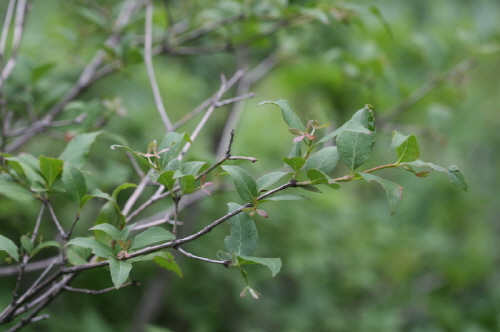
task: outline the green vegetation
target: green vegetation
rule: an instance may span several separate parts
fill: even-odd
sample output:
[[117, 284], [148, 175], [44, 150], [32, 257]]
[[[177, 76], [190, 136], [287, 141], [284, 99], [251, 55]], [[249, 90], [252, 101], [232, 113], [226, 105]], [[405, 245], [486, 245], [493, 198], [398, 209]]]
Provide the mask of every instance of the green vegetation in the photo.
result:
[[0, 15], [6, 22], [0, 36], [0, 279], [0, 322], [9, 331], [251, 331], [496, 331], [500, 328], [497, 242], [499, 137], [497, 109], [500, 4], [495, 1], [292, 1], [61, 1], [39, 2], [12, 0], [0, 3]]

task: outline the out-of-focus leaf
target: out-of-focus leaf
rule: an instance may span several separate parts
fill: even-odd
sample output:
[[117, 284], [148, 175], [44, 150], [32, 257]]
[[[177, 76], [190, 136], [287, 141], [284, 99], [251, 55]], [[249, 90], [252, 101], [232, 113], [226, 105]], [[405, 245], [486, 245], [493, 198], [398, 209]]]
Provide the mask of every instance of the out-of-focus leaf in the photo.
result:
[[34, 197], [32, 193], [17, 183], [0, 178], [0, 195], [3, 195], [13, 200], [18, 201], [32, 200]]
[[88, 154], [90, 150], [91, 145], [95, 142], [96, 138], [104, 132], [101, 131], [96, 131], [96, 132], [80, 134], [73, 138], [67, 145], [65, 149], [59, 157], [67, 163], [69, 163], [79, 168], [84, 167], [85, 159]]
[[62, 181], [66, 191], [71, 201], [80, 207], [84, 206], [83, 205], [83, 198], [86, 194], [87, 190], [86, 182], [84, 177], [81, 171], [71, 164], [66, 162], [63, 168]]
[[55, 241], [45, 241], [36, 246], [32, 251], [30, 255], [32, 257], [36, 255], [39, 251], [45, 248], [50, 247], [62, 248], [62, 246], [59, 242]]
[[276, 194], [267, 197], [260, 202], [269, 201], [280, 201], [299, 200], [310, 200], [310, 198], [304, 196], [292, 194]]
[[185, 139], [185, 135], [174, 132], [168, 132], [165, 136], [161, 142], [158, 147], [158, 151], [163, 151], [161, 150], [170, 149], [160, 154], [160, 166], [162, 170], [165, 170], [168, 163], [175, 157], [176, 157], [182, 145], [182, 143]]
[[174, 257], [171, 253], [167, 252], [161, 252], [154, 257], [154, 262], [164, 269], [169, 270], [175, 273], [181, 278], [183, 277], [182, 271], [178, 264], [175, 261]]
[[21, 244], [22, 246], [26, 251], [29, 255], [32, 252], [34, 245], [30, 238], [25, 235], [22, 235], [20, 241], [21, 239]]
[[12, 257], [13, 259], [17, 261], [19, 260], [18, 249], [18, 248], [13, 241], [6, 237], [2, 235], [0, 235], [0, 250], [6, 251], [8, 255]]

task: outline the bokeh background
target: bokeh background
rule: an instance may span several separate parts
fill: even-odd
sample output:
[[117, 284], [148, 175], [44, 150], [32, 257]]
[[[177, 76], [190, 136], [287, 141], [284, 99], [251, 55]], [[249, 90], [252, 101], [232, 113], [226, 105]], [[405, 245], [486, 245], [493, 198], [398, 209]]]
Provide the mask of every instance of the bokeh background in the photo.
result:
[[[500, 268], [499, 261], [500, 219], [499, 170], [500, 146], [500, 2], [495, 0], [373, 1], [168, 1], [174, 20], [200, 26], [248, 10], [274, 17], [290, 14], [292, 8], [306, 9], [317, 19], [287, 27], [253, 42], [242, 51], [186, 56], [156, 56], [154, 64], [167, 111], [176, 121], [219, 89], [221, 72], [230, 77], [242, 62], [252, 68], [272, 53], [277, 64], [250, 89], [256, 96], [246, 101], [236, 131], [233, 153], [258, 158], [257, 164], [237, 162], [256, 177], [282, 167], [281, 157], [289, 154], [292, 139], [277, 107], [256, 105], [264, 100], [287, 99], [299, 116], [338, 126], [366, 104], [372, 104], [378, 121], [378, 138], [372, 158], [363, 169], [395, 161], [389, 148], [392, 129], [418, 136], [422, 151], [420, 159], [446, 167], [456, 163], [469, 182], [468, 193], [451, 185], [444, 174], [434, 173], [422, 179], [400, 169], [379, 174], [405, 187], [404, 198], [395, 215], [391, 216], [384, 191], [376, 184], [357, 181], [343, 184], [340, 190], [324, 189], [323, 194], [306, 193], [313, 201], [277, 202], [266, 207], [270, 219], [257, 219], [260, 241], [256, 256], [282, 258], [284, 267], [274, 279], [266, 268], [255, 266], [248, 268], [252, 286], [263, 295], [259, 300], [238, 297], [245, 284], [239, 272], [174, 255], [183, 271], [183, 278], [147, 263], [135, 264], [131, 276], [143, 285], [95, 296], [65, 293], [45, 310], [52, 318], [27, 327], [25, 331], [191, 331], [195, 332], [230, 331], [438, 332], [453, 331], [476, 332], [500, 331]], [[120, 5], [115, 1], [33, 1], [19, 59], [7, 90], [15, 95], [20, 104], [31, 103], [42, 112], [63, 94], [107, 37], [106, 15], [112, 16]], [[99, 81], [68, 107], [62, 118], [71, 118], [82, 111], [106, 116], [105, 130], [125, 137], [134, 150], [143, 150], [151, 140], [163, 138], [164, 130], [155, 107], [140, 51], [139, 39], [144, 19], [141, 13], [130, 26], [130, 46], [121, 69]], [[122, 183], [139, 180], [124, 155], [108, 148], [114, 142], [104, 138], [94, 144], [87, 163], [89, 187], [109, 192]], [[0, 196], [0, 232], [14, 238], [31, 231], [39, 209], [36, 203], [26, 206]], [[198, 229], [227, 212], [226, 202], [239, 201], [234, 192], [213, 194], [180, 216], [189, 223], [184, 232]], [[228, 114], [230, 107], [218, 109], [188, 157], [213, 162]], [[226, 225], [185, 247], [189, 252], [214, 259], [230, 228]], [[37, 137], [19, 151], [57, 157], [67, 144], [56, 134]], [[226, 25], [198, 42], [210, 45], [233, 35], [243, 39], [260, 26], [255, 22], [244, 25]], [[107, 268], [83, 272], [72, 285], [96, 290], [112, 286]], [[7, 306], [15, 279], [3, 277], [0, 283], [0, 305]], [[155, 6], [155, 31], [159, 33], [167, 26], [163, 7], [160, 1]], [[62, 201], [58, 213], [69, 225], [75, 212], [70, 203]], [[89, 208], [77, 230], [81, 236], [90, 227], [96, 212]], [[103, 106], [103, 99], [122, 103], [114, 112]], [[55, 230], [48, 226], [42, 230], [46, 239], [53, 237]], [[340, 166], [331, 176], [343, 176], [348, 171]], [[198, 118], [181, 130], [192, 131]], [[63, 129], [76, 133], [84, 129], [76, 126]], [[0, 3], [0, 15], [5, 11], [7, 1]]]

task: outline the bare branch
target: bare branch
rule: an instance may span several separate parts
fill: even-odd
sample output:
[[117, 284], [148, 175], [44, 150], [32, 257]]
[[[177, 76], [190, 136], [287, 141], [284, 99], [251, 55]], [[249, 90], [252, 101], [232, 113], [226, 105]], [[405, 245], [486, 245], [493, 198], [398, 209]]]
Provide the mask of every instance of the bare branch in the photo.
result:
[[[111, 287], [100, 290], [95, 290], [81, 289], [68, 286], [64, 286], [64, 290], [72, 292], [89, 294], [90, 295], [98, 295], [112, 291], [117, 290], [115, 287]], [[140, 285], [137, 281], [133, 280], [133, 281], [126, 283], [122, 284], [119, 288], [120, 289], [125, 287], [134, 286], [140, 286]]]
[[223, 266], [228, 267], [231, 262], [231, 260], [227, 260], [223, 261], [214, 260], [198, 256], [192, 254], [184, 250], [179, 247], [173, 247], [183, 254], [188, 257], [200, 260], [206, 262], [225, 265]]
[[169, 119], [166, 111], [164, 105], [163, 100], [160, 93], [153, 66], [152, 57], [152, 26], [153, 6], [152, 1], [149, 1], [146, 7], [145, 34], [144, 58], [151, 88], [153, 93], [154, 98], [157, 109], [164, 124], [167, 131], [172, 131], [172, 125]]

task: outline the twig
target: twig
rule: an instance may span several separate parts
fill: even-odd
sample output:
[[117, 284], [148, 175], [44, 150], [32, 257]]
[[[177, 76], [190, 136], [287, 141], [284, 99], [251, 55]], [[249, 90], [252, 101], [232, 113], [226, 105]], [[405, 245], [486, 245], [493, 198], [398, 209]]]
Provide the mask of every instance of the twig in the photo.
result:
[[10, 0], [7, 9], [5, 16], [4, 25], [3, 23], [2, 32], [0, 38], [0, 63], [3, 63], [3, 61], [6, 49], [7, 38], [9, 34], [10, 27], [12, 19], [16, 0]]
[[60, 234], [63, 239], [66, 239], [67, 236], [66, 233], [62, 227], [53, 209], [51, 204], [48, 201], [44, 203], [47, 205], [53, 221]]
[[[100, 290], [81, 289], [68, 286], [64, 286], [64, 290], [72, 292], [89, 294], [90, 295], [99, 295], [108, 292], [112, 291], [117, 290], [115, 287], [111, 287]], [[134, 286], [139, 286], [141, 285], [135, 280], [130, 282], [122, 284], [119, 288], [120, 289], [125, 287]]]
[[153, 66], [152, 59], [152, 54], [151, 50], [152, 46], [152, 26], [153, 6], [152, 1], [149, 1], [146, 6], [145, 32], [144, 59], [147, 71], [150, 84], [153, 94], [156, 106], [158, 111], [167, 131], [172, 131], [172, 125], [166, 112], [162, 98], [160, 93]]
[[214, 260], [198, 256], [192, 254], [184, 250], [179, 247], [173, 247], [177, 250], [186, 256], [192, 258], [197, 259], [202, 261], [212, 263], [225, 265], [223, 266], [228, 267], [231, 262], [231, 260], [227, 260], [223, 261]]
[[[12, 44], [10, 57], [5, 64], [0, 74], [0, 88], [4, 83], [7, 78], [8, 78], [14, 67], [16, 63], [19, 50], [24, 29], [25, 18], [28, 8], [26, 0], [18, 0], [15, 17], [14, 27], [14, 31], [12, 39]], [[9, 18], [9, 22], [10, 20], [9, 16], [5, 18]], [[2, 33], [2, 39], [3, 37], [3, 31]]]
[[146, 187], [148, 183], [151, 180], [146, 176], [144, 176], [141, 180], [141, 181], [132, 194], [128, 199], [121, 213], [125, 216], [127, 216], [129, 212]]

